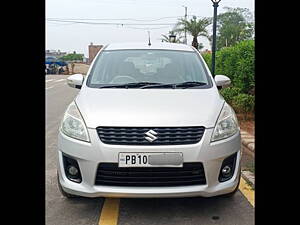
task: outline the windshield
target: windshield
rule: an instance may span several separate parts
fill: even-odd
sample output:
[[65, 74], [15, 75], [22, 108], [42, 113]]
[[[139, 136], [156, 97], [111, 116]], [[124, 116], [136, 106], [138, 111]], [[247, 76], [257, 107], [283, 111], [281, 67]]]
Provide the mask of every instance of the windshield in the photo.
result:
[[[138, 83], [153, 85], [154, 84], [179, 84], [189, 82], [197, 82], [197, 84], [201, 83], [201, 85], [194, 85], [200, 88], [211, 87], [211, 82], [199, 57], [195, 52], [168, 50], [113, 50], [109, 51], [103, 51], [96, 60], [93, 68], [87, 82], [87, 86], [98, 88], [106, 86], [111, 87], [117, 86], [121, 88], [123, 84], [130, 84], [132, 85], [127, 87], [139, 87], [133, 84]], [[160, 87], [168, 88], [169, 86], [165, 85]]]

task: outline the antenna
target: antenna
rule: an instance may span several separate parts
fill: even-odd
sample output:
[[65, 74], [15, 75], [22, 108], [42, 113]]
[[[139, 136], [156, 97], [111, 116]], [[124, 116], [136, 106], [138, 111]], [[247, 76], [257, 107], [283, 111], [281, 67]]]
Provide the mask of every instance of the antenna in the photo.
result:
[[151, 46], [150, 35], [150, 31], [148, 31], [148, 35], [149, 41], [148, 46]]

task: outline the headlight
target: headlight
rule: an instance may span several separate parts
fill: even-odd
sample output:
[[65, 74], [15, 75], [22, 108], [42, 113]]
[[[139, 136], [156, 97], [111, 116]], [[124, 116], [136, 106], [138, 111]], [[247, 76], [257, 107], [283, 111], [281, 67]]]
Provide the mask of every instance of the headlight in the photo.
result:
[[90, 142], [90, 141], [86, 126], [82, 117], [74, 101], [68, 107], [64, 115], [64, 117], [61, 124], [61, 131], [68, 136], [72, 137], [73, 138], [88, 142]]
[[235, 134], [239, 129], [238, 122], [235, 113], [231, 107], [225, 102], [225, 103], [220, 114], [212, 135], [211, 142], [227, 138]]

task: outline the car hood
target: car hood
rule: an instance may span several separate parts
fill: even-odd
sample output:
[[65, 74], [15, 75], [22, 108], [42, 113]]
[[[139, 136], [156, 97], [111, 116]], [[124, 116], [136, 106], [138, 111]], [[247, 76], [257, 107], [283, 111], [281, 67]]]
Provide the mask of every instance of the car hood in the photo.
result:
[[113, 126], [136, 127], [148, 127], [189, 126], [203, 126], [207, 128], [214, 127], [219, 114], [223, 106], [224, 100], [215, 88], [204, 89], [114, 89], [102, 89], [90, 88], [85, 86], [79, 93], [75, 100], [88, 128], [95, 128], [99, 126]]

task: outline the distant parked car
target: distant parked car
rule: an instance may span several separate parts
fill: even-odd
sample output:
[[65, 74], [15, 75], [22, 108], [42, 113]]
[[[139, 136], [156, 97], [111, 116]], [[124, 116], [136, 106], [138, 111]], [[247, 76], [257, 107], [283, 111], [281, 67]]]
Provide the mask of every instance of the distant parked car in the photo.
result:
[[49, 56], [45, 58], [45, 64], [51, 64], [57, 61], [57, 58], [54, 56]]
[[46, 70], [46, 74], [55, 74], [64, 72], [65, 71], [61, 68], [65, 66], [67, 67], [68, 65], [68, 63], [64, 61], [60, 60], [53, 56], [47, 56], [45, 60]]

